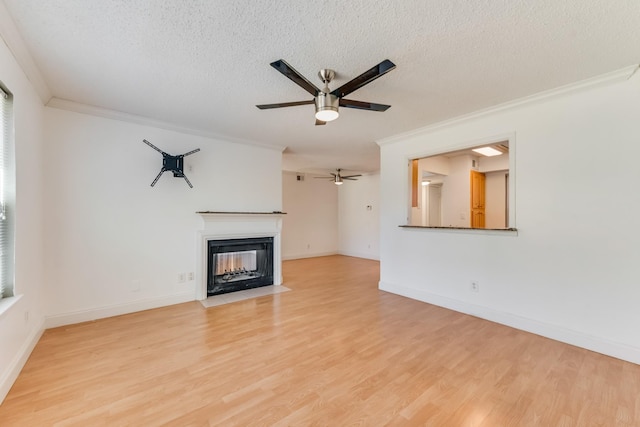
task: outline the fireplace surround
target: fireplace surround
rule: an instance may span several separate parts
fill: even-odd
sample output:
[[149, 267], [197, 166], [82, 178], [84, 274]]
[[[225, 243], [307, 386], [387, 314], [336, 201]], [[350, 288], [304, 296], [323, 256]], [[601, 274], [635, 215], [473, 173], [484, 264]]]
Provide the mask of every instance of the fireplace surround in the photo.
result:
[[[214, 246], [225, 241], [235, 241], [241, 239], [257, 239], [253, 243], [263, 239], [272, 240], [272, 254], [262, 253], [261, 257], [271, 258], [273, 271], [270, 283], [257, 286], [276, 285], [282, 285], [281, 263], [281, 241], [282, 219], [285, 213], [279, 212], [232, 212], [202, 211], [197, 213], [202, 219], [201, 229], [197, 231], [196, 242], [196, 300], [202, 300], [207, 298], [209, 289], [209, 271], [208, 267], [210, 255], [209, 250], [210, 244]], [[244, 253], [258, 250], [240, 246], [235, 248], [226, 248], [225, 252], [239, 252], [240, 254], [226, 256], [222, 268], [226, 262], [227, 270], [236, 269], [236, 277], [227, 277], [227, 285], [235, 279], [253, 279], [249, 277], [240, 277], [244, 274], [248, 274], [252, 269], [235, 265], [244, 262], [249, 262], [249, 267], [252, 267], [252, 255]], [[248, 286], [233, 290], [218, 292], [223, 293], [254, 287], [256, 282], [250, 282]], [[258, 262], [258, 254], [256, 253], [256, 266]], [[243, 274], [242, 269], [243, 268], [248, 271]]]

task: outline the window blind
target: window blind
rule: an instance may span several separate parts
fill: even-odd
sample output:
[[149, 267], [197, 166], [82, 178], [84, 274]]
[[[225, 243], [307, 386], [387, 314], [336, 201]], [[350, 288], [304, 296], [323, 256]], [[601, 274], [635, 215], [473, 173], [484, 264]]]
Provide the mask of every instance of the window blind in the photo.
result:
[[6, 198], [7, 168], [7, 154], [11, 128], [11, 97], [7, 92], [0, 87], [0, 299], [8, 295], [10, 285], [11, 267], [8, 262], [11, 262], [11, 244], [10, 240]]

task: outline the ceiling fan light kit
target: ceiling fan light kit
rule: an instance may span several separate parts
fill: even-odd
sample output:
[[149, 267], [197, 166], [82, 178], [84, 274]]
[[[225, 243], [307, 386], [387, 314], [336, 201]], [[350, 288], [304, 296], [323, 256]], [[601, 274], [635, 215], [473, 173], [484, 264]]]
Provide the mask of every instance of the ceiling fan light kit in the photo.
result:
[[327, 122], [332, 121], [338, 118], [339, 116], [338, 108], [339, 104], [339, 98], [336, 96], [329, 93], [321, 93], [315, 98], [316, 111], [315, 115], [316, 119], [322, 121]]
[[315, 104], [315, 111], [316, 125], [322, 125], [339, 117], [339, 107], [351, 108], [372, 111], [386, 111], [390, 105], [372, 103], [346, 99], [344, 97], [395, 68], [395, 64], [388, 59], [383, 61], [335, 90], [331, 91], [328, 86], [331, 81], [335, 76], [335, 71], [330, 69], [321, 69], [317, 74], [324, 84], [324, 88], [321, 90], [303, 76], [284, 60], [280, 59], [269, 64], [274, 68], [313, 96], [314, 100], [289, 102], [274, 104], [255, 105], [260, 109], [269, 109], [311, 104]]

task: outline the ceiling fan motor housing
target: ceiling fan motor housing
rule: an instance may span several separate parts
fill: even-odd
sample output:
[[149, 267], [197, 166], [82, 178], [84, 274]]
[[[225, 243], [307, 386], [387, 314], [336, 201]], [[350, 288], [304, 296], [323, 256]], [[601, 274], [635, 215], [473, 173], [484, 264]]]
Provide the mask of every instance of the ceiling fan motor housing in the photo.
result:
[[316, 113], [316, 118], [323, 121], [329, 121], [333, 120], [338, 117], [339, 98], [331, 93], [321, 92], [315, 97]]

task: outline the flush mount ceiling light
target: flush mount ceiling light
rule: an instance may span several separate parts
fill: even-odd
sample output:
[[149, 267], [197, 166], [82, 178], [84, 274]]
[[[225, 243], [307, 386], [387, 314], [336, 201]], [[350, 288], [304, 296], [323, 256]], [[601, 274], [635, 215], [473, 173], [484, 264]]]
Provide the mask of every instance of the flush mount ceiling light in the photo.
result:
[[503, 154], [502, 152], [492, 147], [486, 146], [488, 147], [484, 147], [473, 149], [471, 150], [473, 151], [480, 154], [488, 157], [495, 156]]

